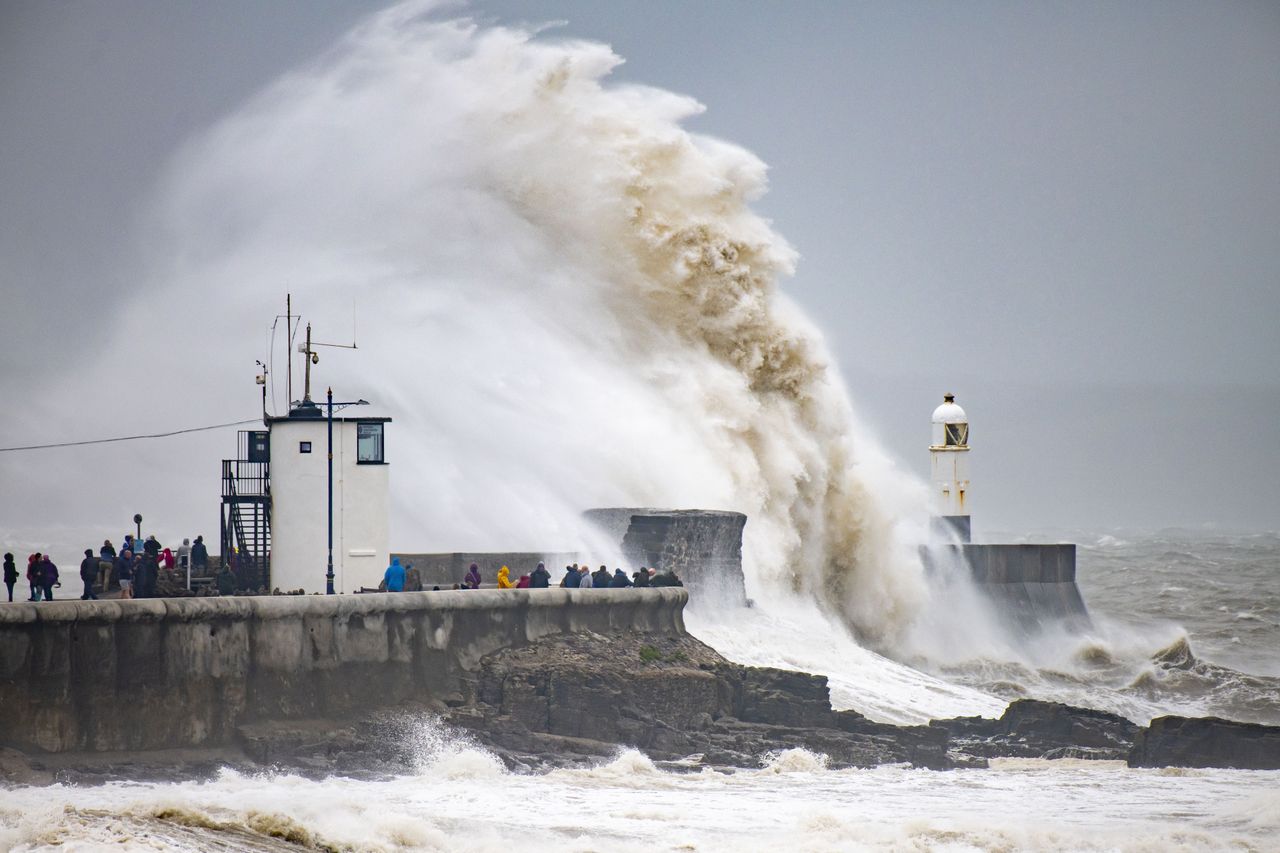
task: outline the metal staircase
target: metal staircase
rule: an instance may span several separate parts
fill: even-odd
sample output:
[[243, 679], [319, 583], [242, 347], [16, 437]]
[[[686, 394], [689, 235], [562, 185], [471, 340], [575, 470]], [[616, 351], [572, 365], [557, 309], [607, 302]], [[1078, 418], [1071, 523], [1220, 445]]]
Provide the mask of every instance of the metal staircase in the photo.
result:
[[271, 502], [269, 459], [267, 452], [266, 432], [259, 431], [239, 431], [237, 459], [222, 460], [221, 551], [223, 562], [232, 566], [239, 589], [270, 589], [270, 562], [271, 540], [270, 522]]

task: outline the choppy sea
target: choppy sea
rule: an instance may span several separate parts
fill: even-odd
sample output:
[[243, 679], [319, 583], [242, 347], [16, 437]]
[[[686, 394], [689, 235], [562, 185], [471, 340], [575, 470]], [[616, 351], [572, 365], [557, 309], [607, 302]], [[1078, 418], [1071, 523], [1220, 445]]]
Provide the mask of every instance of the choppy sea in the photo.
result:
[[[228, 770], [206, 781], [0, 789], [0, 849], [29, 850], [645, 850], [915, 850], [948, 851], [1074, 850], [1280, 850], [1280, 772], [1213, 770], [1132, 770], [1120, 762], [997, 760], [990, 769], [937, 772], [888, 766], [872, 770], [830, 770], [821, 756], [797, 751], [762, 757], [760, 768], [736, 771], [662, 769], [629, 749], [591, 769], [512, 774], [494, 757], [425, 718], [404, 736], [416, 746], [417, 762], [410, 773], [380, 779], [308, 778], [278, 773], [247, 775]], [[799, 604], [759, 603], [753, 610], [724, 614], [690, 613], [689, 629], [729, 657], [745, 662], [807, 669], [830, 676], [835, 705], [900, 723], [964, 713], [998, 715], [1010, 697], [1034, 696], [1117, 710], [1142, 723], [1161, 713], [1211, 714], [1280, 725], [1280, 535], [1200, 531], [1064, 533], [1045, 539], [1079, 542], [1079, 583], [1095, 624], [1084, 633], [1054, 637], [1051, 650], [1038, 649], [1019, 660], [980, 660], [936, 666], [927, 660], [897, 661], [873, 652]]]

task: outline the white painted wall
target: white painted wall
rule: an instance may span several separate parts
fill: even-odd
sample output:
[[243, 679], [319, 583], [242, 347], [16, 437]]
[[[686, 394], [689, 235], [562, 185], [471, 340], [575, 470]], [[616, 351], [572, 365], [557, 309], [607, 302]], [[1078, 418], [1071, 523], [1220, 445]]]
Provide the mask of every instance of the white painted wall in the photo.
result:
[[[308, 593], [325, 592], [327, 561], [327, 427], [324, 419], [292, 419], [271, 422], [272, 553], [271, 558], [272, 585], [282, 590], [304, 589]], [[334, 567], [336, 592], [352, 592], [363, 586], [373, 588], [381, 582], [389, 557], [389, 466], [385, 464], [356, 464], [357, 423], [346, 421], [334, 421]], [[298, 446], [306, 440], [312, 443], [311, 454], [300, 453]]]
[[931, 447], [932, 475], [935, 495], [938, 500], [938, 513], [944, 516], [964, 516], [971, 515], [971, 502], [969, 492], [969, 455], [968, 448], [940, 447]]

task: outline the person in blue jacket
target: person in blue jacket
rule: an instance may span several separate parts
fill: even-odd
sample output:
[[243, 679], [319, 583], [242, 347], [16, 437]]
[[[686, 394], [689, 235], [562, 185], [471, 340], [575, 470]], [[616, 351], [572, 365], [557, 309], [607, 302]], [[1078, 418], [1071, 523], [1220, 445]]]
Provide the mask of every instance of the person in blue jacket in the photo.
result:
[[392, 561], [385, 573], [384, 579], [387, 592], [399, 592], [404, 590], [406, 573], [400, 562], [399, 558], [395, 557]]

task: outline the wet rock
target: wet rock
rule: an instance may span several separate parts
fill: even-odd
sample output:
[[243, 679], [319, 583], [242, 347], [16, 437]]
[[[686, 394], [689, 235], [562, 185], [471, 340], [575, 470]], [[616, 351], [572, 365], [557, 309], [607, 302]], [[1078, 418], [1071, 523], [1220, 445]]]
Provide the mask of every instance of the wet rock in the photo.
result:
[[1130, 767], [1170, 767], [1256, 769], [1269, 770], [1280, 769], [1280, 727], [1231, 721], [1218, 718], [1190, 718], [1175, 716], [1153, 718], [1149, 727], [1139, 733], [1127, 758]]
[[1010, 704], [1000, 719], [966, 717], [931, 721], [930, 726], [947, 731], [952, 750], [980, 758], [1009, 757], [1053, 758], [1070, 757], [1115, 760], [1126, 758], [1140, 729], [1135, 723], [1121, 716], [1102, 711], [1037, 700], [1018, 700]]

